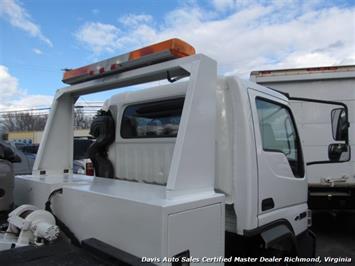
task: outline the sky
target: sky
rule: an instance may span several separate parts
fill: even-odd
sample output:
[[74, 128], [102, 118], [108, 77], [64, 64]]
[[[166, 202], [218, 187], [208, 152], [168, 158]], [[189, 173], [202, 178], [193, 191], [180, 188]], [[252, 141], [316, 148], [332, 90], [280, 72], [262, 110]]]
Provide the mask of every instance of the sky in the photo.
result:
[[[219, 74], [224, 75], [236, 75], [247, 79], [251, 71], [255, 70], [355, 64], [355, 0], [324, 1], [316, 0], [261, 0], [257, 1], [235, 0], [168, 0], [132, 0], [128, 1], [118, 0], [0, 0], [0, 110], [42, 107], [50, 106], [55, 90], [67, 86], [61, 82], [63, 68], [75, 68], [100, 60], [122, 54], [141, 47], [171, 38], [180, 38], [193, 45], [198, 53], [206, 54], [217, 61]], [[109, 96], [108, 92], [98, 95], [85, 96], [84, 102], [102, 101]]]

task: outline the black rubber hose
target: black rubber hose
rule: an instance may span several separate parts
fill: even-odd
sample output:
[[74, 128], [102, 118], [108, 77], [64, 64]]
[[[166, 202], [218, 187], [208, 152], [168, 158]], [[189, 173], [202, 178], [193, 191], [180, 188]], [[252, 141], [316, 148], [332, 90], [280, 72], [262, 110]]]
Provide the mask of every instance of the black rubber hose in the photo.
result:
[[55, 195], [59, 193], [62, 194], [63, 190], [62, 187], [51, 192], [46, 203], [45, 204], [45, 210], [51, 213], [54, 217], [56, 221], [56, 223], [66, 236], [70, 239], [72, 244], [76, 246], [80, 246], [80, 242], [73, 232], [70, 229], [70, 228], [65, 225], [53, 212], [51, 208], [51, 200]]

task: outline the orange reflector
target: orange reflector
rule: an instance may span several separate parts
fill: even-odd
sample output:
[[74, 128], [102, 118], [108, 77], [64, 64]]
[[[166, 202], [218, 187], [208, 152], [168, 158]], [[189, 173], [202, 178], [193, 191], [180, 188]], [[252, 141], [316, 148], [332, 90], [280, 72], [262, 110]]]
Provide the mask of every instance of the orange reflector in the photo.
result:
[[81, 76], [93, 75], [94, 74], [93, 70], [92, 70], [87, 66], [85, 66], [83, 67], [71, 70], [65, 71], [63, 77], [63, 81], [66, 80], [68, 80]]
[[71, 70], [65, 71], [63, 77], [63, 82], [69, 84], [74, 84], [102, 77], [102, 76], [133, 69], [170, 60], [195, 54], [195, 49], [189, 44], [179, 39], [174, 38], [133, 51], [129, 53], [118, 56], [79, 68]]

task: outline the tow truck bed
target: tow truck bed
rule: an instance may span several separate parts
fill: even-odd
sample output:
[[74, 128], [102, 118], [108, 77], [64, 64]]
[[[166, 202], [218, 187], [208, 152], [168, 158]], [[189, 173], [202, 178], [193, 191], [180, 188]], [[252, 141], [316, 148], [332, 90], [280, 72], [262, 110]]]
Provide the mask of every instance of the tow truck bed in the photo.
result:
[[[117, 265], [121, 266], [136, 265], [143, 265], [141, 259], [125, 252], [108, 245], [96, 239], [93, 238], [82, 241], [82, 247], [77, 247], [64, 240], [57, 241], [51, 244], [45, 245], [39, 247], [29, 246], [2, 251], [0, 253], [0, 265], [15, 266], [25, 265], [32, 266], [38, 265], [55, 266], [63, 265], [68, 266], [72, 265], [79, 266], [83, 265], [88, 266], [92, 265], [99, 266], [106, 266]], [[151, 266], [154, 264], [144, 263], [145, 266]]]
[[58, 241], [52, 244], [39, 247], [28, 246], [24, 247], [7, 250], [0, 252], [0, 265], [9, 265], [13, 266], [18, 265], [29, 265], [27, 266], [42, 265], [54, 266], [61, 265], [98, 265], [103, 266], [110, 265], [114, 265], [114, 264], [104, 260], [91, 254], [87, 251], [83, 249], [74, 246], [64, 241]]

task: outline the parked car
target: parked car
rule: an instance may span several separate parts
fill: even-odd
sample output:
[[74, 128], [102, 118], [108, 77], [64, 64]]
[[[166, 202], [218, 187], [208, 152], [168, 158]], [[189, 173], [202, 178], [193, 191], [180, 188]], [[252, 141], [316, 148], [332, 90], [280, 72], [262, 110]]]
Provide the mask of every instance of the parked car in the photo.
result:
[[93, 175], [93, 172], [92, 163], [90, 159], [89, 160], [88, 149], [90, 146], [94, 141], [94, 139], [89, 138], [77, 137], [79, 138], [74, 138], [74, 142], [73, 159], [74, 159], [73, 166], [73, 173], [91, 175]]
[[13, 204], [13, 200], [14, 178], [13, 163], [21, 160], [10, 145], [0, 140], [0, 217], [4, 211], [5, 213], [11, 209]]
[[20, 150], [27, 144], [22, 143], [8, 142], [4, 141], [0, 141], [1, 144], [12, 150], [12, 151], [20, 160], [16, 162], [13, 162], [13, 170], [15, 175], [27, 175], [32, 173], [32, 170], [35, 159], [35, 154], [28, 153], [28, 154]]
[[21, 143], [15, 143], [15, 146], [20, 150], [25, 153], [36, 154], [37, 154], [39, 146], [39, 144], [27, 144], [23, 145], [23, 143], [19, 144]]
[[[32, 169], [35, 161], [39, 146], [39, 144], [28, 144], [17, 142], [9, 142], [8, 145], [10, 145], [14, 151], [21, 160], [21, 162], [17, 162], [13, 164], [14, 170], [15, 175], [28, 175], [32, 173]], [[78, 174], [86, 174], [86, 165], [91, 163], [90, 159], [88, 159], [88, 154], [87, 152], [88, 148], [94, 141], [93, 139], [85, 138], [74, 138], [73, 173]]]

